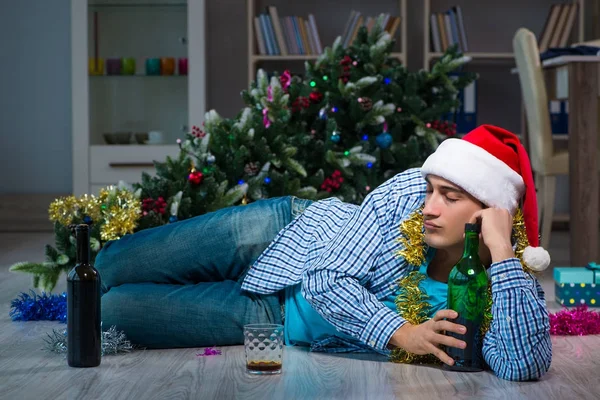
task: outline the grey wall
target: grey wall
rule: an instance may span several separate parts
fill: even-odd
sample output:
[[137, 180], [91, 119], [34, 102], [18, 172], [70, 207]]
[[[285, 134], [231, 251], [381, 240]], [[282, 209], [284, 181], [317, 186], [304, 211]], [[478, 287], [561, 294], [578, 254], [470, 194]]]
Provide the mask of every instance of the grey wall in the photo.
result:
[[[0, 0], [0, 154], [0, 193], [66, 193], [71, 191], [70, 48], [70, 0]], [[207, 109], [213, 108], [226, 118], [235, 115], [243, 105], [239, 92], [247, 87], [246, 4], [245, 0], [206, 0], [207, 64]], [[511, 51], [512, 34], [518, 26], [526, 26], [537, 33], [542, 28], [548, 8], [554, 0], [505, 0], [501, 2], [488, 2], [480, 8], [481, 0], [434, 0], [431, 11], [442, 11], [453, 4], [460, 4], [466, 10], [467, 28], [475, 26], [484, 32], [468, 35], [474, 51], [484, 51], [490, 45], [494, 51]], [[508, 73], [511, 63], [473, 63], [469, 68], [480, 73], [479, 122], [499, 124], [516, 132], [520, 129], [520, 99], [518, 79]], [[285, 0], [256, 0], [258, 13], [268, 4], [277, 5], [280, 15], [306, 15], [310, 12], [315, 14], [324, 46], [329, 45], [342, 30], [351, 8], [372, 15], [381, 12], [398, 13], [398, 0], [347, 0], [343, 2], [308, 0], [302, 3]], [[422, 0], [408, 0], [408, 14], [404, 22], [408, 23], [408, 68], [413, 71], [422, 68], [423, 52]], [[591, 19], [597, 13], [597, 1], [587, 1], [587, 37], [592, 32]], [[302, 71], [303, 62], [292, 62], [285, 67]], [[281, 71], [282, 64], [265, 63], [260, 66]]]
[[71, 89], [70, 46], [70, 0], [42, 1], [38, 0], [0, 1], [0, 193], [66, 193], [72, 190], [70, 93]]

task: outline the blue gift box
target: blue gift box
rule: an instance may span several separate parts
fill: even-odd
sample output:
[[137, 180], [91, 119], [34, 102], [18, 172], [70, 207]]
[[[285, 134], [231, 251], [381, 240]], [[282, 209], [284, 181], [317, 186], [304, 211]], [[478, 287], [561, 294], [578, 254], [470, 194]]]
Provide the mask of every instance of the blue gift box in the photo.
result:
[[567, 306], [586, 305], [593, 307], [600, 307], [600, 264], [591, 263], [584, 267], [554, 267], [555, 293], [556, 302]]

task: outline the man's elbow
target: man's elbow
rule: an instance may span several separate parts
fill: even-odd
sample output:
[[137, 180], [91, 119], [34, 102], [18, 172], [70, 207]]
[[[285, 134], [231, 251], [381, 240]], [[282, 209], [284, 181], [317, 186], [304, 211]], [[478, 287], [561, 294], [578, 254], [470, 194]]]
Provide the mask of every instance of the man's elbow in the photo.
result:
[[551, 362], [551, 356], [545, 356], [535, 355], [524, 359], [514, 360], [505, 360], [502, 362], [498, 362], [496, 368], [492, 367], [492, 369], [499, 378], [511, 381], [529, 381], [539, 379], [549, 370]]

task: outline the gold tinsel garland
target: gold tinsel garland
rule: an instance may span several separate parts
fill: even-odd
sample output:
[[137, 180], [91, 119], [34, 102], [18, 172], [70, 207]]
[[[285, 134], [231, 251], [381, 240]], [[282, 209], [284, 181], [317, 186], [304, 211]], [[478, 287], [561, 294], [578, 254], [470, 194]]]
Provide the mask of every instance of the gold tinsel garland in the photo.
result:
[[[419, 285], [426, 276], [418, 271], [413, 271], [398, 282], [400, 292], [395, 300], [398, 313], [407, 321], [413, 325], [421, 324], [429, 319], [430, 304], [428, 303], [429, 297], [425, 291], [420, 289]], [[404, 249], [395, 252], [398, 256], [403, 257], [407, 263], [415, 268], [420, 268], [426, 257], [426, 246], [424, 240], [422, 207], [412, 213], [409, 218], [401, 223], [400, 228], [401, 235], [398, 241]], [[533, 272], [523, 261], [522, 257], [525, 249], [529, 244], [527, 237], [522, 211], [518, 209], [513, 219], [513, 228], [512, 237], [515, 244], [515, 255], [520, 261], [525, 272]], [[391, 351], [390, 361], [398, 363], [436, 364], [442, 362], [431, 354], [421, 355], [410, 353], [401, 348], [397, 348]], [[481, 327], [482, 337], [487, 332], [492, 320], [491, 306], [492, 302], [491, 283], [488, 287], [488, 302]]]
[[82, 222], [87, 215], [93, 223], [100, 226], [100, 238], [104, 241], [118, 239], [128, 233], [133, 233], [141, 214], [141, 202], [130, 190], [110, 186], [101, 190], [98, 197], [86, 194], [78, 198], [74, 196], [61, 197], [53, 201], [49, 207], [49, 219], [62, 225], [67, 226], [75, 222]]

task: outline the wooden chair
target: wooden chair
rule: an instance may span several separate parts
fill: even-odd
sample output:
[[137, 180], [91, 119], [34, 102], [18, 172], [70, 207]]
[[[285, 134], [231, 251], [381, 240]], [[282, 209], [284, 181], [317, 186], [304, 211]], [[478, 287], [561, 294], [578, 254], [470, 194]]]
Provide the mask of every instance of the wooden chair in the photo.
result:
[[516, 33], [513, 39], [513, 46], [525, 110], [528, 139], [528, 148], [537, 189], [538, 205], [538, 214], [541, 227], [541, 244], [545, 249], [549, 246], [554, 209], [557, 175], [566, 175], [569, 171], [568, 150], [555, 151], [553, 142], [549, 109], [549, 101], [545, 84], [537, 41], [535, 35], [530, 31], [521, 27]]

